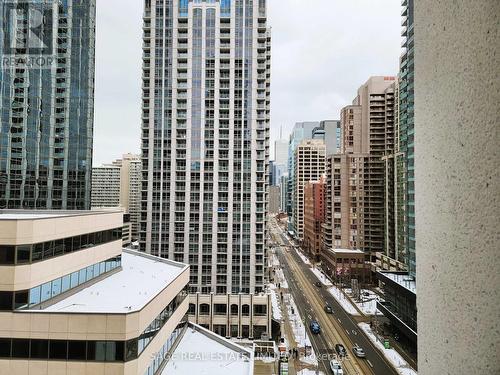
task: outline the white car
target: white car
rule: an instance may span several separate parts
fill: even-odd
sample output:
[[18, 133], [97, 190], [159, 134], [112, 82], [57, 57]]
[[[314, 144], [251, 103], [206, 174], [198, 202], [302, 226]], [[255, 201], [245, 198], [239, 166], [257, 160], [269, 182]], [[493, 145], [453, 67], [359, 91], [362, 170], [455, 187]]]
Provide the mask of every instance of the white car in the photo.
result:
[[354, 346], [352, 349], [352, 350], [357, 357], [360, 358], [365, 358], [366, 356], [366, 354], [362, 348], [358, 346]]
[[331, 360], [330, 362], [330, 366], [333, 375], [342, 375], [344, 374], [341, 366], [340, 363], [335, 360]]

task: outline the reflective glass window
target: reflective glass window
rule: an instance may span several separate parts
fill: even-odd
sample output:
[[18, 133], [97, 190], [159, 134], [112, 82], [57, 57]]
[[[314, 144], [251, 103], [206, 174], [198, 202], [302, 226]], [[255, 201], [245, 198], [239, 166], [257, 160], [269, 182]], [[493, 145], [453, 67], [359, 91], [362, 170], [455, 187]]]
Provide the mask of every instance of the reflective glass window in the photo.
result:
[[71, 287], [71, 275], [66, 275], [62, 277], [61, 292], [64, 292], [70, 289]]
[[49, 282], [44, 284], [43, 284], [41, 288], [41, 302], [45, 301], [51, 298], [51, 282]]
[[29, 295], [29, 304], [30, 306], [38, 304], [41, 302], [41, 286], [37, 286], [37, 287], [31, 289]]

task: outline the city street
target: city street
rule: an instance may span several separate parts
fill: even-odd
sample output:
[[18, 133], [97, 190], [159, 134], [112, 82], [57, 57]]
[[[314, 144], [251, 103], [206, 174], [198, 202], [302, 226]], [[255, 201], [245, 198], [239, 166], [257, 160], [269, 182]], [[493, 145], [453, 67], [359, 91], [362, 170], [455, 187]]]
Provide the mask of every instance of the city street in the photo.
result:
[[[342, 360], [342, 366], [345, 374], [353, 375], [372, 374], [380, 375], [397, 374], [395, 370], [372, 344], [359, 328], [356, 321], [342, 309], [340, 305], [324, 286], [319, 288], [314, 285], [318, 280], [293, 249], [293, 245], [273, 219], [270, 226], [270, 230], [277, 243], [276, 252], [278, 256], [292, 295], [298, 307], [301, 316], [306, 320], [305, 325], [314, 350], [318, 358], [319, 370], [330, 375], [329, 361], [335, 353], [335, 344], [342, 343], [347, 350], [348, 354], [346, 358]], [[309, 324], [312, 319], [319, 321], [321, 328], [321, 333], [317, 335], [310, 333]], [[366, 359], [357, 358], [352, 352], [352, 347], [356, 344], [360, 346], [366, 351]], [[323, 310], [327, 303], [333, 308], [334, 314], [328, 314]]]

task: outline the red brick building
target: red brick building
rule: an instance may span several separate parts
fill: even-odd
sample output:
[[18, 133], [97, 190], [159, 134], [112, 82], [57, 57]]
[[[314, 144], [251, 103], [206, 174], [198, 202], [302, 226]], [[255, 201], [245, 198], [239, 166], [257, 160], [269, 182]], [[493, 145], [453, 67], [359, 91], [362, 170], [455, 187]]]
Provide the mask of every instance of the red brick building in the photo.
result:
[[326, 180], [325, 176], [322, 176], [319, 181], [313, 181], [306, 183], [304, 191], [304, 231], [303, 248], [313, 260], [319, 261], [320, 253], [322, 245], [322, 227], [325, 217], [325, 184]]

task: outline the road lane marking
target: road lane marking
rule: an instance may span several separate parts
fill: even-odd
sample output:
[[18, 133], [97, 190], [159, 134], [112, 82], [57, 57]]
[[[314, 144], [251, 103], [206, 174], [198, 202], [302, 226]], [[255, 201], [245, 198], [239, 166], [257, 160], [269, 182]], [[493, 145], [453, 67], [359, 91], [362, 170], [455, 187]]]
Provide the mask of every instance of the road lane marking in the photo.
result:
[[373, 368], [373, 366], [371, 362], [369, 361], [371, 360], [367, 360], [367, 362], [370, 366], [371, 367]]
[[346, 329], [345, 330], [348, 335], [350, 335], [349, 331]]
[[337, 320], [340, 322], [338, 323], [342, 323], [340, 319], [341, 318], [337, 318]]

